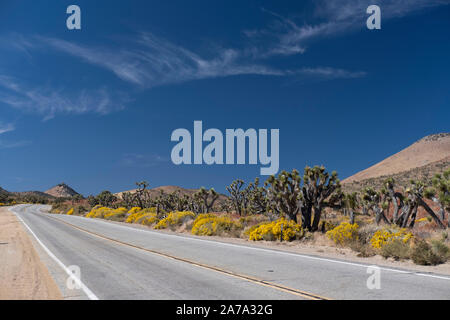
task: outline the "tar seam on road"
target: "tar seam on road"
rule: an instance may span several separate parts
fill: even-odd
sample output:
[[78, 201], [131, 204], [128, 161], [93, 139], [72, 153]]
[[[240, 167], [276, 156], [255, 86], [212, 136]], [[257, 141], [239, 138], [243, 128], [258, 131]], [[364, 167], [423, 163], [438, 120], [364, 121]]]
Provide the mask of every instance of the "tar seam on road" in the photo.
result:
[[78, 284], [88, 297], [91, 300], [99, 300], [99, 299], [86, 285], [67, 268], [49, 249], [45, 246], [31, 229], [15, 211], [11, 210], [12, 208], [7, 209], [14, 214], [19, 220], [28, 230], [42, 247], [49, 256], [68, 274], [70, 278], [74, 280], [76, 284]]
[[236, 273], [231, 271], [193, 261], [187, 259], [174, 256], [164, 253], [142, 247], [118, 240], [107, 237], [85, 229], [72, 224], [50, 216], [48, 217], [52, 219], [65, 224], [79, 230], [97, 237], [117, 243], [123, 245], [131, 247], [164, 257], [190, 264], [199, 267], [217, 272], [223, 274], [248, 281], [257, 284], [265, 286], [281, 291], [295, 295], [300, 296], [307, 299], [314, 300], [329, 300], [331, 299], [319, 295], [292, 288], [277, 284], [253, 277]]

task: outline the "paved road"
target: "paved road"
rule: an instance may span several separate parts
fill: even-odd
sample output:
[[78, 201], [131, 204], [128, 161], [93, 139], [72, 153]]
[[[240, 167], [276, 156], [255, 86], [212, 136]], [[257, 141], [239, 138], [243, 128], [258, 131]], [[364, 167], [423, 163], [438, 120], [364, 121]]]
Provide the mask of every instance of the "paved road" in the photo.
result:
[[[305, 299], [322, 297], [336, 299], [450, 299], [450, 276], [380, 267], [380, 289], [369, 289], [366, 284], [369, 277], [368, 265], [248, 246], [220, 242], [180, 235], [175, 235], [108, 222], [103, 220], [63, 215], [53, 215], [42, 212], [46, 206], [19, 205], [12, 209], [31, 231], [38, 244], [47, 247], [41, 253], [51, 272], [67, 297], [80, 298], [122, 299]], [[82, 290], [67, 290], [66, 283], [67, 275], [62, 269], [74, 265], [80, 267]], [[55, 257], [48, 258], [49, 253]]]

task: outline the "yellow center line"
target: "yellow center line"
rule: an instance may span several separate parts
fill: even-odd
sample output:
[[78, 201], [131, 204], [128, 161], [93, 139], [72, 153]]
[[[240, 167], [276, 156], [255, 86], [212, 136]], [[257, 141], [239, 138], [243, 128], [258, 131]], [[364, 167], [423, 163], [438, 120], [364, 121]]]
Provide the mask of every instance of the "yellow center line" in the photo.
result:
[[315, 294], [274, 283], [265, 280], [250, 276], [237, 273], [213, 266], [208, 265], [183, 258], [178, 257], [165, 253], [143, 247], [111, 238], [85, 229], [49, 215], [50, 218], [57, 221], [89, 234], [93, 235], [102, 239], [108, 240], [122, 245], [131, 247], [174, 260], [183, 262], [202, 268], [213, 271], [240, 279], [241, 279], [260, 285], [265, 286], [288, 293], [312, 300], [330, 300], [332, 299]]

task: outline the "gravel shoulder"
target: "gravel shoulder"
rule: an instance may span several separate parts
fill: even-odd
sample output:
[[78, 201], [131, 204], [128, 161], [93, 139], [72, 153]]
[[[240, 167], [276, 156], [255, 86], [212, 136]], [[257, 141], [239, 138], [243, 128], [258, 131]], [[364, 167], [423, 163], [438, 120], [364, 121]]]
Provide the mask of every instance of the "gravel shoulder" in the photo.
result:
[[24, 227], [13, 213], [10, 212], [7, 207], [0, 207], [0, 214], [0, 300], [58, 300], [63, 298], [56, 284], [45, 266], [41, 261]]

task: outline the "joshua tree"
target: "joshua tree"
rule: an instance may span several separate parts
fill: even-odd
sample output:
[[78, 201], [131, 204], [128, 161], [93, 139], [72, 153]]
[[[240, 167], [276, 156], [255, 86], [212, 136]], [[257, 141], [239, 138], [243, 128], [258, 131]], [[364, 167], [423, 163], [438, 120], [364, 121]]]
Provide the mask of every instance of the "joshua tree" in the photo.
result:
[[295, 169], [291, 172], [282, 171], [276, 178], [273, 174], [265, 182], [268, 206], [271, 213], [277, 216], [284, 214], [291, 220], [295, 221], [297, 224], [297, 215], [299, 212], [299, 200], [301, 196], [301, 190], [300, 188], [301, 178], [298, 171]]
[[210, 212], [214, 205], [215, 201], [219, 198], [219, 194], [212, 188], [210, 190], [206, 190], [203, 186], [194, 195], [194, 197], [201, 200], [202, 202], [203, 210], [201, 211], [208, 213]]
[[[433, 201], [439, 205], [439, 214], [442, 221], [446, 220], [445, 219], [445, 215], [446, 211], [450, 211], [450, 169], [448, 169], [442, 174], [436, 174], [432, 180], [433, 187], [426, 190], [425, 196]], [[448, 225], [450, 228], [450, 217], [448, 217]]]
[[254, 182], [249, 184], [249, 185], [246, 189], [248, 193], [249, 207], [248, 205], [249, 211], [253, 214], [267, 214], [268, 201], [267, 198], [267, 192], [265, 188], [259, 186], [259, 178], [255, 178]]
[[[304, 171], [303, 184], [300, 200], [303, 226], [312, 231], [317, 231], [319, 226], [320, 221], [323, 208], [328, 207], [335, 207], [341, 200], [342, 195], [341, 192], [340, 182], [335, 171], [332, 172], [331, 175], [327, 172], [323, 166], [316, 166], [312, 168], [307, 166]], [[312, 218], [312, 211], [314, 212], [314, 216]]]
[[228, 186], [226, 188], [230, 195], [230, 198], [233, 204], [235, 211], [240, 215], [242, 215], [242, 207], [244, 200], [244, 192], [245, 191], [241, 190], [244, 184], [244, 181], [240, 179], [234, 181]]
[[129, 192], [123, 192], [121, 196], [123, 204], [125, 207], [129, 208], [133, 207], [134, 203], [135, 203], [135, 199], [134, 195], [133, 195]]
[[118, 199], [109, 191], [103, 191], [98, 195], [97, 194], [96, 199], [100, 205], [107, 207], [109, 207]]
[[355, 219], [354, 212], [358, 207], [358, 196], [357, 192], [352, 192], [354, 193], [347, 193], [343, 195], [343, 200], [344, 210], [349, 213], [350, 219], [350, 223], [354, 225]]
[[196, 192], [193, 196], [189, 197], [189, 200], [187, 208], [191, 211], [197, 214], [204, 212], [203, 203], [202, 199], [201, 199], [197, 193]]
[[382, 218], [385, 223], [390, 224], [390, 222], [385, 215], [384, 211], [388, 208], [388, 203], [384, 200], [383, 193], [375, 191], [372, 187], [367, 187], [362, 190], [362, 199], [366, 202], [368, 206], [375, 214], [375, 220], [378, 225], [381, 221]]
[[146, 181], [142, 181], [140, 182], [136, 182], [137, 189], [136, 190], [135, 194], [135, 198], [139, 207], [144, 208], [146, 203], [145, 199], [146, 197], [146, 189], [149, 185], [150, 184]]
[[180, 211], [188, 210], [189, 203], [190, 199], [191, 198], [187, 195], [180, 196], [179, 191], [175, 191], [172, 195], [172, 200], [173, 198], [175, 210]]
[[223, 212], [229, 212], [233, 211], [234, 205], [231, 199], [229, 198], [227, 198], [227, 199], [220, 202], [219, 205], [219, 210]]
[[397, 192], [394, 191], [395, 180], [392, 178], [387, 178], [384, 183], [384, 187], [381, 191], [383, 195], [384, 195], [389, 207], [389, 204], [392, 203], [393, 205], [394, 211], [392, 217], [392, 223], [397, 224], [398, 224], [399, 215], [399, 211], [404, 205], [403, 199], [403, 195], [401, 193]]
[[93, 195], [89, 195], [88, 198], [88, 204], [92, 207], [96, 206], [97, 204], [98, 206], [98, 200]]
[[439, 218], [423, 199], [426, 196], [430, 196], [431, 189], [425, 190], [425, 184], [421, 181], [415, 181], [411, 180], [410, 183], [411, 185], [404, 191], [407, 195], [407, 199], [405, 199], [405, 205], [399, 218], [397, 223], [403, 227], [407, 226], [409, 219], [411, 220], [409, 227], [413, 227], [415, 223], [416, 216], [418, 207], [420, 206], [424, 208], [427, 213], [432, 217], [439, 227], [445, 229], [445, 226]]

